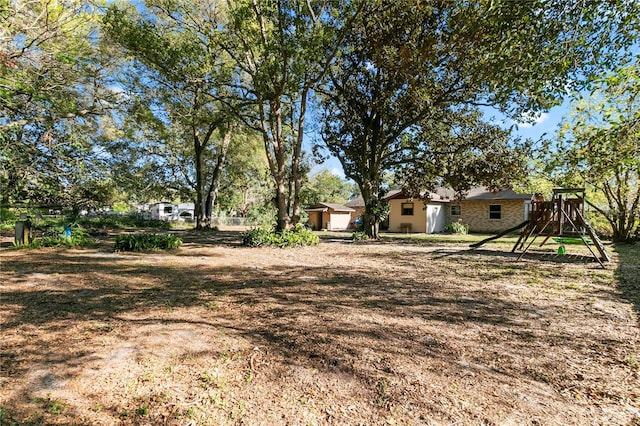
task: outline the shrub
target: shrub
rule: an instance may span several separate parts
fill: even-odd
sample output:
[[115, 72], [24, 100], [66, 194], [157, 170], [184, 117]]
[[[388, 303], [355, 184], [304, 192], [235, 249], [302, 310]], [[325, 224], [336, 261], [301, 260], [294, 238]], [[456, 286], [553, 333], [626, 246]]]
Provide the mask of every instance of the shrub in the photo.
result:
[[242, 234], [242, 244], [249, 247], [270, 246], [277, 246], [282, 248], [311, 245], [315, 245], [319, 244], [319, 237], [311, 231], [299, 223], [293, 230], [284, 230], [278, 233], [271, 228], [254, 228]]
[[451, 234], [460, 234], [464, 235], [468, 233], [468, 227], [465, 225], [459, 222], [453, 222], [451, 223], [445, 227], [445, 232]]
[[77, 226], [70, 227], [71, 231], [70, 236], [65, 233], [64, 227], [57, 226], [59, 227], [51, 227], [45, 230], [40, 238], [35, 238], [25, 247], [30, 248], [53, 247], [88, 247], [96, 244], [96, 240], [89, 235], [85, 229]]
[[273, 245], [277, 239], [277, 236], [273, 230], [259, 227], [257, 228], [253, 228], [247, 231], [242, 233], [242, 245], [252, 247], [257, 247], [265, 245]]
[[115, 251], [130, 251], [137, 252], [157, 250], [170, 250], [179, 248], [182, 244], [182, 239], [172, 234], [166, 234], [162, 235], [154, 234], [124, 234], [116, 237], [115, 244]]

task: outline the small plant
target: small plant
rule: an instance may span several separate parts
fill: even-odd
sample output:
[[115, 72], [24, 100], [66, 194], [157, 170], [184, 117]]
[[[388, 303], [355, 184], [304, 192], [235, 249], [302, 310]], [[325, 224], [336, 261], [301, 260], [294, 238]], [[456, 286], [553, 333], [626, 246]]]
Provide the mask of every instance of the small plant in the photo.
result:
[[352, 233], [352, 240], [357, 241], [367, 240], [368, 238], [366, 232], [362, 231], [357, 231]]
[[468, 232], [468, 226], [465, 225], [459, 222], [453, 222], [451, 223], [445, 227], [445, 232], [451, 234], [457, 234], [466, 235]]
[[626, 360], [625, 360], [627, 365], [634, 368], [640, 368], [640, 360], [634, 354], [630, 354]]
[[137, 252], [157, 250], [170, 250], [179, 248], [182, 244], [182, 239], [172, 234], [166, 234], [162, 235], [154, 234], [124, 234], [116, 237], [115, 244], [115, 251], [130, 251]]
[[46, 411], [52, 414], [57, 415], [62, 414], [66, 410], [67, 404], [64, 402], [57, 399], [52, 399], [50, 394], [46, 399], [39, 398], [35, 398], [33, 402], [39, 403], [43, 403]]
[[14, 420], [13, 419], [10, 413], [7, 409], [2, 406], [0, 406], [0, 425], [9, 424], [15, 424], [11, 422]]
[[190, 408], [186, 411], [185, 416], [186, 417], [191, 420], [194, 420], [196, 417], [195, 407], [188, 407]]
[[0, 223], [5, 223], [8, 225], [9, 229], [13, 228], [14, 224], [14, 223], [17, 219], [17, 217], [13, 212], [8, 209], [4, 208], [0, 208]]

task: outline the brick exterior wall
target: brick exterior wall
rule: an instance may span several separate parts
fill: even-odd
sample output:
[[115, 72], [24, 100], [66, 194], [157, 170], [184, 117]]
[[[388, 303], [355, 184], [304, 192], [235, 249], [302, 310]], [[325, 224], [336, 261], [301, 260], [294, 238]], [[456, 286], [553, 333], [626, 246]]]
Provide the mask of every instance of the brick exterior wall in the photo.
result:
[[[449, 216], [446, 218], [450, 221], [458, 221], [458, 219], [464, 224], [469, 226], [469, 232], [485, 232], [490, 233], [503, 231], [522, 223], [525, 219], [525, 204], [523, 200], [480, 200], [476, 201], [463, 201], [459, 203], [461, 207], [461, 216], [450, 216], [450, 207], [448, 212]], [[501, 219], [489, 219], [489, 205], [501, 205]], [[457, 203], [451, 203], [452, 205]]]

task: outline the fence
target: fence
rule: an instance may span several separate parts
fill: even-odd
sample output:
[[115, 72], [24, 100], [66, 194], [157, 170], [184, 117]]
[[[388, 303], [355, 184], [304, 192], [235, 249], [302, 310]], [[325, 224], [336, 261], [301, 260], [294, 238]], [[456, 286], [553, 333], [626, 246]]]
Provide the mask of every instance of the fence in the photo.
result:
[[212, 219], [212, 224], [216, 226], [254, 226], [255, 222], [252, 219], [244, 217], [221, 217]]

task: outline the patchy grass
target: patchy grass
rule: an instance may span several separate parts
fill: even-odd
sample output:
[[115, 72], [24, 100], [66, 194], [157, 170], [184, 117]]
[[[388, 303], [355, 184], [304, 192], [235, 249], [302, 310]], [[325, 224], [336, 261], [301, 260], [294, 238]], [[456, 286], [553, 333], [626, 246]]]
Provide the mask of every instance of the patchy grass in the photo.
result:
[[203, 425], [248, 424], [637, 424], [640, 420], [640, 344], [638, 290], [640, 246], [610, 246], [615, 261], [603, 271], [584, 247], [571, 246], [565, 256], [556, 255], [557, 245], [534, 246], [519, 263], [510, 251], [515, 240], [497, 240], [475, 251], [467, 247], [483, 236], [387, 236], [381, 242], [353, 243], [348, 233], [327, 235], [319, 246], [292, 249], [240, 247], [240, 233], [184, 233], [184, 246], [172, 253], [112, 253], [112, 239], [90, 249], [55, 248], [26, 251], [2, 249], [0, 323], [3, 333], [0, 350], [0, 424], [194, 424]]

